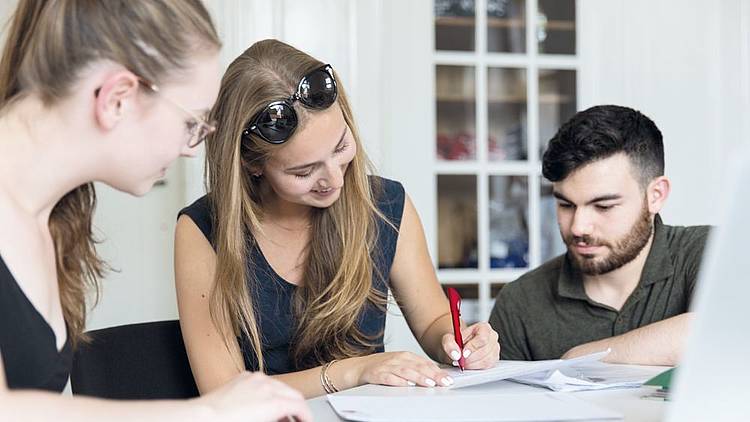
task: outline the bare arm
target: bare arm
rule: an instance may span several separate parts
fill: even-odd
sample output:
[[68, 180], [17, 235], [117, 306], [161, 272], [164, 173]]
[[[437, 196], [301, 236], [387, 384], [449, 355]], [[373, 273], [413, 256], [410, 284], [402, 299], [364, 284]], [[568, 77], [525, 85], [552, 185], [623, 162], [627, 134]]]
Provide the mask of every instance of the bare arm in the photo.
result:
[[119, 401], [80, 397], [69, 397], [48, 392], [28, 390], [12, 391], [7, 388], [2, 359], [0, 359], [0, 420], [47, 421], [54, 420], [58, 422], [98, 422], [102, 420], [128, 422], [133, 420], [152, 421], [169, 421], [182, 422], [186, 420], [225, 421], [241, 421], [252, 420], [275, 421], [287, 415], [294, 415], [306, 421], [312, 420], [309, 410], [299, 394], [290, 390], [281, 384], [265, 376], [245, 374], [239, 376], [219, 391], [209, 396], [183, 401]]
[[[447, 386], [451, 384], [445, 380], [449, 375], [432, 362], [420, 356], [407, 352], [390, 352], [386, 353], [377, 353], [366, 356], [349, 358], [336, 362], [329, 367], [327, 374], [339, 391], [366, 384], [376, 384], [396, 386], [418, 385], [424, 387]], [[320, 381], [321, 367], [316, 367], [311, 369], [272, 376], [277, 379], [300, 391], [305, 397], [312, 398], [326, 393]]]
[[244, 362], [238, 352], [239, 346], [236, 339], [232, 337], [230, 345], [225, 344], [220, 332], [211, 319], [209, 308], [209, 300], [214, 277], [216, 262], [216, 255], [210, 243], [190, 217], [183, 215], [178, 220], [175, 236], [175, 278], [177, 298], [181, 329], [192, 371], [198, 388], [201, 394], [205, 394], [223, 385], [244, 370]]
[[449, 304], [440, 286], [428, 252], [425, 237], [419, 217], [408, 195], [405, 201], [395, 256], [390, 275], [392, 289], [410, 328], [415, 337], [428, 355], [437, 362], [451, 363], [452, 359], [447, 356], [442, 347], [442, 334], [453, 332]]
[[572, 358], [611, 348], [611, 352], [603, 361], [611, 363], [675, 366], [681, 357], [685, 340], [693, 314], [689, 312], [644, 326], [621, 335], [584, 344], [574, 347], [565, 354], [563, 358]]
[[[454, 340], [449, 304], [439, 284], [428, 250], [424, 233], [420, 219], [408, 195], [405, 200], [396, 253], [390, 275], [393, 291], [410, 328], [424, 350], [436, 361], [450, 364], [457, 358], [449, 355], [459, 349]], [[466, 360], [467, 369], [480, 369], [493, 366], [499, 359], [499, 345], [496, 334], [486, 322], [462, 328], [465, 355], [470, 353]]]

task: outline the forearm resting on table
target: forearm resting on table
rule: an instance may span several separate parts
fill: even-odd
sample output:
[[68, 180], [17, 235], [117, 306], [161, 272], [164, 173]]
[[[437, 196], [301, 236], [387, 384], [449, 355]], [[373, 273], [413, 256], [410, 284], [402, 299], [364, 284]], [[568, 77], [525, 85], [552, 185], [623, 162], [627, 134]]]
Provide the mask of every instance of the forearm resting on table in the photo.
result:
[[608, 349], [612, 350], [602, 361], [610, 363], [674, 366], [679, 362], [693, 314], [688, 312], [680, 315], [647, 325], [618, 336], [583, 344], [570, 349], [562, 358], [572, 358]]
[[116, 422], [137, 420], [146, 421], [170, 421], [201, 420], [212, 415], [209, 407], [201, 404], [194, 400], [182, 401], [116, 401], [82, 397], [69, 397], [51, 393], [36, 391], [19, 391], [11, 392], [7, 391], [0, 393], [0, 420], [47, 421], [54, 420], [58, 422], [70, 421], [81, 422], [98, 422], [104, 420]]
[[[311, 398], [326, 394], [326, 392], [320, 380], [322, 366], [318, 366], [310, 369], [278, 375], [272, 377], [283, 382], [302, 393], [305, 398]], [[340, 391], [362, 385], [360, 378], [360, 360], [364, 358], [355, 357], [337, 361], [328, 368], [327, 374], [337, 389]]]

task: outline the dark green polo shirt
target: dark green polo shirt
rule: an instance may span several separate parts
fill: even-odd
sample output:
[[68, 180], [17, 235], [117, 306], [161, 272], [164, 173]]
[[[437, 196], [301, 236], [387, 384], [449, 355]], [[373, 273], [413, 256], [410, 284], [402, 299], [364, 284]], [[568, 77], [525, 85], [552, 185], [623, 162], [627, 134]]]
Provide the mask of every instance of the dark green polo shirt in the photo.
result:
[[505, 286], [497, 296], [489, 322], [498, 333], [501, 347], [501, 359], [528, 360], [557, 359], [574, 346], [622, 334], [640, 327], [687, 312], [689, 308], [709, 230], [708, 226], [679, 227], [663, 225], [658, 214], [655, 219], [654, 238], [638, 285], [619, 311], [590, 299], [585, 292], [580, 272], [573, 268], [566, 254], [549, 261]]

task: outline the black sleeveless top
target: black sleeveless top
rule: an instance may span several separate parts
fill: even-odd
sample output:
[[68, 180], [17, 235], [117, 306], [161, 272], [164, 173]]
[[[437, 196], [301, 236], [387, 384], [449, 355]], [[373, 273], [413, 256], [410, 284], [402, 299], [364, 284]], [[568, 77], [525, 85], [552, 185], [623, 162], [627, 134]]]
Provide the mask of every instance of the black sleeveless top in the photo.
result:
[[0, 346], [7, 384], [10, 389], [37, 389], [62, 392], [66, 385], [72, 365], [72, 351], [70, 339], [66, 332], [66, 341], [61, 351], [57, 350], [55, 333], [46, 321], [25, 295], [0, 256]]
[[[250, 251], [248, 274], [259, 282], [251, 289], [259, 331], [261, 333], [266, 372], [271, 375], [291, 372], [316, 365], [312, 358], [303, 362], [293, 362], [289, 352], [296, 326], [296, 321], [292, 311], [292, 295], [297, 287], [281, 278], [271, 267], [256, 243], [252, 242], [253, 246]], [[373, 273], [373, 286], [385, 295], [388, 289], [390, 269], [394, 259], [398, 233], [394, 228], [379, 218], [377, 243], [372, 254], [375, 266]], [[390, 180], [373, 176], [370, 181], [374, 188], [376, 205], [397, 230], [400, 226], [404, 206], [405, 193], [401, 183]], [[383, 333], [385, 326], [385, 310], [368, 302], [363, 308], [358, 318], [358, 325], [361, 332], [374, 340], [375, 352], [383, 352]], [[208, 197], [204, 196], [189, 206], [180, 211], [180, 215], [185, 214], [191, 218], [214, 247], [212, 210]], [[254, 371], [260, 368], [248, 340], [245, 336], [238, 338], [242, 350], [246, 368]]]

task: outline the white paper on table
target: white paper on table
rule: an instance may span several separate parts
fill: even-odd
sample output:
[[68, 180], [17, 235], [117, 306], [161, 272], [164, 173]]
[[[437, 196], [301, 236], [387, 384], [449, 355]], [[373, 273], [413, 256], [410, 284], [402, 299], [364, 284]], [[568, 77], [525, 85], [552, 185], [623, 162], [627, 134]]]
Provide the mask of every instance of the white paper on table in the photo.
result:
[[453, 422], [457, 421], [474, 422], [571, 421], [602, 420], [617, 420], [623, 418], [620, 414], [591, 404], [571, 396], [550, 393], [520, 394], [497, 395], [481, 394], [455, 394], [435, 396], [382, 396], [328, 395], [328, 400], [336, 413], [345, 420], [365, 422], [384, 422], [388, 421], [417, 422]]
[[607, 364], [599, 362], [588, 362], [573, 365], [551, 371], [537, 373], [511, 379], [513, 381], [530, 385], [545, 387], [558, 392], [569, 392], [621, 388], [638, 388], [653, 376], [653, 372], [626, 365]]
[[446, 370], [454, 380], [454, 384], [447, 388], [459, 388], [508, 379], [521, 377], [537, 373], [554, 371], [554, 370], [578, 364], [589, 362], [598, 361], [608, 354], [610, 350], [608, 350], [587, 355], [576, 358], [563, 360], [561, 359], [537, 361], [507, 361], [501, 360], [493, 368], [481, 370], [466, 370], [462, 372], [457, 368], [447, 368]]

